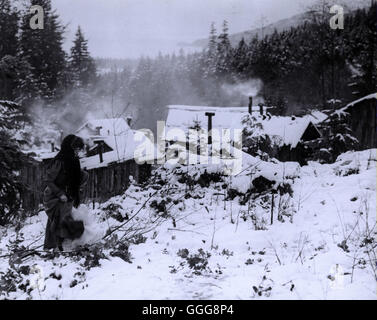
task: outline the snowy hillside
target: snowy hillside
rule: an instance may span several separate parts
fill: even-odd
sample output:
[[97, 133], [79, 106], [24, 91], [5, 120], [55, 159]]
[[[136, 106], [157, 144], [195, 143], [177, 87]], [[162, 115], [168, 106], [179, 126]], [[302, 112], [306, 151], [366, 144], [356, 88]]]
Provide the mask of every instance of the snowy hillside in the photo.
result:
[[74, 214], [75, 219], [84, 220], [85, 232], [81, 239], [64, 243], [65, 253], [57, 254], [42, 251], [46, 214], [42, 211], [36, 216], [28, 218], [24, 224], [11, 228], [0, 229], [0, 299], [17, 299], [376, 299], [376, 171], [377, 149], [342, 154], [335, 163], [322, 165], [313, 161], [303, 168], [294, 163], [266, 162], [249, 156], [243, 163], [243, 171], [236, 176], [226, 177], [212, 167], [179, 167], [166, 165], [156, 169], [149, 184], [144, 186], [132, 185], [125, 194], [111, 199], [105, 203], [82, 205]]

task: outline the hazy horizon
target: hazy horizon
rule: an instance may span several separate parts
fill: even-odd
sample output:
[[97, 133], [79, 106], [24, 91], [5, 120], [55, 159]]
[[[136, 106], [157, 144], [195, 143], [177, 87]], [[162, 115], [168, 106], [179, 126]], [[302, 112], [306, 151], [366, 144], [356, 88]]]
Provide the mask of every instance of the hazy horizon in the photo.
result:
[[[65, 37], [64, 49], [69, 52], [77, 27], [80, 25], [86, 37], [89, 41], [89, 48], [92, 56], [100, 58], [138, 58], [142, 56], [156, 56], [158, 52], [167, 53], [178, 52], [180, 43], [191, 43], [196, 40], [208, 37], [211, 23], [215, 22], [217, 30], [221, 32], [222, 22], [226, 19], [229, 23], [229, 34], [260, 28], [262, 23], [260, 19], [265, 18], [264, 24], [267, 25], [303, 12], [317, 0], [310, 0], [185, 0], [106, 0], [52, 0], [53, 8], [57, 10], [63, 24], [67, 26]], [[354, 7], [363, 1], [367, 4], [368, 0], [339, 0], [339, 2]], [[185, 52], [192, 50], [192, 48], [184, 47]]]
[[[278, 2], [274, 0], [192, 0], [188, 1], [174, 0], [109, 0], [105, 2], [100, 0], [52, 0], [53, 8], [57, 10], [62, 22], [67, 26], [64, 47], [67, 52], [71, 46], [77, 27], [80, 25], [86, 37], [89, 41], [89, 48], [92, 56], [103, 58], [137, 58], [141, 56], [156, 56], [158, 52], [167, 53], [178, 52], [180, 43], [189, 43], [208, 36], [211, 22], [215, 22], [218, 30], [221, 30], [222, 21], [226, 19], [229, 23], [229, 34], [254, 29], [260, 27], [262, 15], [271, 23], [287, 18], [304, 11], [303, 0], [283, 0]], [[184, 47], [186, 52], [191, 48]]]

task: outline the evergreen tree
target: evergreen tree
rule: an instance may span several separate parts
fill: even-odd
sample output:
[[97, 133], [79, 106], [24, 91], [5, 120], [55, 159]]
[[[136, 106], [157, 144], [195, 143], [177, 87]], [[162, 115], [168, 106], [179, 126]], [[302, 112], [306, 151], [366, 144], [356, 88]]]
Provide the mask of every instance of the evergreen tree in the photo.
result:
[[85, 39], [80, 27], [78, 27], [75, 38], [73, 47], [71, 49], [70, 64], [70, 68], [72, 73], [73, 79], [75, 86], [86, 86], [93, 81], [96, 76], [96, 69], [95, 64], [93, 59], [90, 55], [88, 49], [88, 41]]
[[338, 156], [343, 153], [352, 150], [358, 150], [360, 146], [359, 141], [355, 138], [349, 125], [350, 121], [349, 122], [350, 113], [339, 111], [331, 112], [328, 117], [321, 125], [321, 131], [324, 133], [321, 138], [312, 141], [304, 142], [306, 146], [313, 150], [311, 160], [327, 162], [327, 163], [335, 162]]
[[232, 49], [229, 38], [229, 33], [228, 23], [226, 20], [223, 22], [223, 26], [222, 33], [218, 36], [217, 57], [217, 63], [216, 70], [217, 74], [218, 74], [223, 77], [228, 77], [231, 71], [231, 61]]
[[18, 64], [16, 56], [17, 55], [18, 39], [17, 35], [18, 31], [19, 13], [15, 8], [11, 6], [10, 0], [0, 0], [0, 99], [13, 99], [15, 94], [14, 90], [17, 85], [17, 72]]
[[25, 113], [21, 106], [9, 101], [0, 101], [0, 162], [1, 166], [0, 175], [0, 225], [4, 225], [7, 223], [11, 222], [12, 218], [17, 217], [20, 206], [20, 195], [23, 189], [23, 186], [19, 180], [18, 174], [22, 165], [27, 159], [25, 155], [21, 152], [19, 141], [16, 140], [16, 133], [24, 124], [27, 119], [24, 115]]
[[238, 78], [242, 78], [246, 77], [244, 76], [248, 67], [248, 62], [249, 64], [248, 57], [248, 53], [249, 49], [248, 46], [245, 41], [244, 38], [242, 38], [237, 48], [235, 49], [234, 54], [232, 61], [232, 68]]
[[218, 58], [217, 43], [217, 33], [216, 29], [215, 24], [213, 21], [211, 24], [209, 41], [208, 45], [208, 49], [206, 53], [204, 53], [204, 54], [206, 58], [204, 72], [204, 76], [205, 78], [209, 78], [215, 76], [216, 72], [217, 62]]
[[64, 28], [59, 20], [59, 16], [52, 9], [51, 4], [51, 0], [30, 0], [29, 7], [33, 5], [40, 5], [44, 10], [44, 29], [31, 29], [29, 24], [32, 14], [28, 11], [23, 14], [21, 26], [20, 47], [20, 54], [31, 67], [32, 76], [38, 89], [35, 95], [50, 99], [55, 98], [64, 82], [64, 72], [66, 68], [66, 55], [62, 47]]
[[377, 91], [377, 22], [376, 18], [377, 14], [377, 2], [373, 1], [371, 6], [367, 12], [364, 10], [359, 10], [355, 17], [355, 22], [349, 30], [349, 34], [347, 51], [348, 61], [352, 65], [353, 75], [353, 80], [351, 85], [353, 92], [354, 98], [358, 98]]
[[16, 8], [12, 7], [10, 0], [0, 0], [0, 59], [6, 55], [16, 56], [17, 52], [18, 44], [18, 31], [19, 13]]

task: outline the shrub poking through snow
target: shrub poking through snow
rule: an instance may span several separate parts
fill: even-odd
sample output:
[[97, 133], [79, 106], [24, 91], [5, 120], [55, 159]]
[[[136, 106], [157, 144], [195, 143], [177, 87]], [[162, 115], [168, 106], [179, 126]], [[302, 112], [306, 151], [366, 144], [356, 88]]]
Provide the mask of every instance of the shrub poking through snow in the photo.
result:
[[132, 263], [131, 259], [131, 255], [129, 251], [129, 245], [125, 243], [119, 243], [114, 250], [110, 252], [110, 255], [113, 257], [118, 257], [125, 261], [129, 263]]
[[186, 258], [190, 268], [195, 270], [194, 273], [198, 275], [202, 273], [201, 272], [206, 270], [208, 265], [208, 260], [211, 256], [211, 254], [207, 252], [204, 252], [204, 250], [200, 248], [197, 254], [195, 254], [191, 255]]
[[252, 181], [253, 187], [254, 185], [254, 192], [257, 193], [262, 193], [266, 191], [271, 190], [273, 186], [274, 186], [276, 182], [274, 181], [272, 181], [262, 176], [260, 176]]
[[145, 243], [147, 239], [147, 237], [146, 237], [141, 234], [138, 234], [134, 236], [128, 241], [131, 243], [137, 245], [143, 243]]
[[241, 197], [245, 196], [244, 194], [235, 189], [230, 188], [229, 190], [228, 188], [227, 196], [226, 200], [233, 200], [237, 197], [243, 198]]
[[258, 214], [252, 213], [250, 216], [252, 222], [254, 227], [254, 230], [258, 231], [261, 230], [267, 230], [266, 224], [267, 226], [267, 222], [263, 217], [261, 218], [256, 215]]
[[15, 266], [8, 268], [6, 272], [0, 272], [0, 296], [8, 296], [12, 292], [16, 292], [18, 289], [24, 292], [29, 296], [25, 299], [30, 299], [30, 294], [34, 289], [31, 284], [29, 277], [31, 273], [31, 268], [27, 264], [22, 266], [16, 267]]
[[344, 240], [339, 244], [337, 246], [342, 249], [346, 252], [350, 252], [349, 249], [348, 244], [347, 246], [347, 242], [348, 241]]
[[0, 293], [1, 295], [5, 294], [9, 294], [11, 292], [15, 292], [17, 289], [17, 285], [21, 283], [23, 279], [20, 274], [20, 273], [15, 271], [15, 270], [9, 268], [4, 274], [4, 272], [0, 272]]
[[293, 198], [293, 190], [291, 184], [287, 183], [283, 183], [279, 185], [277, 189], [280, 195], [289, 194], [291, 198], [292, 196]]
[[208, 173], [206, 169], [203, 174], [202, 173], [197, 181], [197, 182], [202, 188], [204, 187], [208, 187], [212, 184], [211, 183], [223, 182], [223, 178], [221, 174], [217, 172], [215, 173]]
[[257, 286], [253, 286], [254, 296], [255, 298], [255, 295], [261, 296], [270, 297], [272, 292], [273, 280], [269, 279], [265, 276], [263, 276], [261, 283]]
[[103, 247], [102, 246], [98, 244], [99, 245], [88, 246], [84, 246], [79, 248], [74, 252], [70, 254], [74, 261], [76, 260], [80, 260], [84, 257], [84, 262], [80, 264], [83, 267], [87, 270], [89, 270], [92, 268], [101, 266], [100, 261], [102, 259], [107, 259], [107, 258], [103, 251]]
[[221, 254], [228, 257], [229, 258], [231, 256], [233, 256], [233, 252], [228, 250], [229, 249], [223, 249], [222, 253]]
[[167, 206], [167, 205], [171, 200], [171, 198], [169, 202], [169, 199], [162, 199], [161, 201], [155, 200], [154, 200], [150, 203], [150, 207], [154, 209], [155, 210], [157, 214], [161, 215], [161, 216], [166, 218], [168, 217]]
[[[180, 249], [177, 253], [177, 255], [183, 259], [185, 259], [190, 269], [193, 269], [195, 275], [201, 275], [203, 271], [209, 270], [208, 265], [208, 260], [211, 256], [210, 252], [205, 252], [201, 247], [196, 254], [189, 254], [189, 250], [187, 249]], [[175, 268], [173, 272], [177, 271]], [[183, 265], [182, 262], [181, 265]]]
[[123, 215], [121, 211], [122, 207], [121, 205], [114, 203], [110, 203], [110, 204], [106, 206], [103, 210], [108, 218], [109, 217], [110, 217], [116, 220], [121, 223], [125, 221], [129, 218], [127, 214], [125, 215]]
[[187, 249], [180, 249], [177, 253], [178, 256], [184, 259], [186, 259], [187, 258], [189, 254], [189, 250]]

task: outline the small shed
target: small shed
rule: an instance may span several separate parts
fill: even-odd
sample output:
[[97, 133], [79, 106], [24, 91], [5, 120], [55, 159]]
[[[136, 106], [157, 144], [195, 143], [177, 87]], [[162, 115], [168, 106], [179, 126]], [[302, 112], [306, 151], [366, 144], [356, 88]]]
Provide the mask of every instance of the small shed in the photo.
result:
[[[292, 161], [299, 162], [301, 166], [306, 164], [308, 159], [313, 151], [304, 143], [310, 141], [323, 137], [321, 133], [317, 126], [310, 121], [306, 125], [299, 128], [295, 131], [296, 137], [289, 145], [285, 144], [279, 148], [278, 152], [277, 157], [280, 161]], [[293, 128], [290, 129], [293, 130]]]

